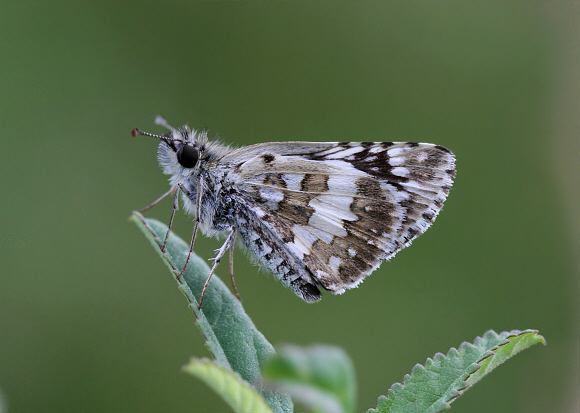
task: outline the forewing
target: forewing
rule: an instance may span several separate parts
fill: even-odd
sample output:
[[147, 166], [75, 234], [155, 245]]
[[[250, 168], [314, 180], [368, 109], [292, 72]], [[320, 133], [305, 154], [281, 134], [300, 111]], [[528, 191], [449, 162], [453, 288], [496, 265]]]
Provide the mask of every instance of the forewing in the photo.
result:
[[[340, 293], [355, 286], [384, 260], [391, 257], [429, 227], [440, 210], [451, 186], [455, 172], [453, 154], [445, 148], [431, 144], [405, 143], [339, 143], [313, 144], [312, 151], [306, 151], [304, 143], [285, 143], [285, 154], [276, 153], [278, 146], [263, 146], [261, 153], [240, 164], [236, 171], [237, 189], [272, 232], [278, 234], [281, 243], [288, 253], [301, 260], [316, 282], [335, 293]], [[289, 145], [299, 145], [300, 155], [294, 155]]]

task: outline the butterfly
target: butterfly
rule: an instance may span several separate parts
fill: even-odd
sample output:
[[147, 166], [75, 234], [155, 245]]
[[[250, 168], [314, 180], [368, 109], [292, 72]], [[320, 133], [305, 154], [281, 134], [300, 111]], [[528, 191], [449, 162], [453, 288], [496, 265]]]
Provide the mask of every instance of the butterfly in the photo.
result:
[[357, 286], [383, 262], [408, 245], [433, 223], [449, 193], [456, 173], [454, 153], [442, 146], [428, 143], [404, 142], [270, 142], [235, 148], [208, 139], [206, 131], [198, 131], [185, 126], [176, 130], [159, 116], [155, 121], [169, 130], [161, 136], [133, 129], [132, 136], [145, 135], [160, 139], [157, 156], [164, 173], [169, 175], [170, 190], [143, 210], [148, 209], [167, 196], [174, 194], [174, 205], [169, 225], [170, 229], [181, 196], [184, 210], [196, 218], [186, 263], [178, 277], [182, 276], [189, 261], [199, 228], [207, 236], [225, 235], [225, 241], [218, 251], [199, 300], [200, 309], [208, 282], [226, 252], [230, 250], [230, 274], [234, 291], [239, 299], [233, 278], [233, 251], [237, 239], [255, 261], [306, 302], [316, 302], [322, 297], [319, 288], [339, 294]]

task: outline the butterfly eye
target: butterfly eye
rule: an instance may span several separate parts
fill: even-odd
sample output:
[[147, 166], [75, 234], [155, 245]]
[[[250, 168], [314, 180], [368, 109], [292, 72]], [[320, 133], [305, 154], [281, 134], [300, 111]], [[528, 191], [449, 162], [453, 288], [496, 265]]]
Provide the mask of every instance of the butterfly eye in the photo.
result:
[[197, 163], [199, 159], [199, 152], [194, 146], [190, 145], [183, 145], [177, 150], [176, 154], [179, 164], [185, 168], [193, 168]]

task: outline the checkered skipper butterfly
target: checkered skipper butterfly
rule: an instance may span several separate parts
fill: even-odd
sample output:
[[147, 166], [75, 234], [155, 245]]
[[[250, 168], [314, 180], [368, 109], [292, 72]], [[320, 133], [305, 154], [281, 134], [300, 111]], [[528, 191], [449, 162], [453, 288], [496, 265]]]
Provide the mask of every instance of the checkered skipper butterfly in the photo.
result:
[[185, 211], [195, 216], [195, 223], [188, 257], [179, 278], [186, 268], [199, 227], [207, 236], [226, 235], [225, 242], [219, 250], [199, 300], [200, 308], [207, 283], [226, 251], [230, 249], [230, 272], [233, 288], [233, 250], [236, 237], [253, 258], [307, 303], [321, 299], [319, 287], [338, 294], [355, 287], [384, 261], [389, 259], [427, 229], [435, 220], [451, 188], [455, 174], [455, 158], [452, 152], [442, 146], [426, 143], [398, 142], [273, 142], [233, 148], [208, 140], [206, 132], [193, 130], [186, 126], [176, 130], [159, 116], [155, 122], [169, 129], [165, 135], [153, 135], [134, 128], [133, 135], [153, 136], [159, 139], [158, 160], [165, 174], [170, 175], [170, 190], [142, 211], [156, 204], [166, 196], [174, 194], [174, 207], [169, 224], [171, 228], [180, 192]]

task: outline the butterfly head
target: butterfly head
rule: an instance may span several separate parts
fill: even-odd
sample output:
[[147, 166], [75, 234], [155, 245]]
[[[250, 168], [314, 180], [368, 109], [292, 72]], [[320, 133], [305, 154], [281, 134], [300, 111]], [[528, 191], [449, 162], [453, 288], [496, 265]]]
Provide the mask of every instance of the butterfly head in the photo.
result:
[[169, 131], [167, 133], [160, 135], [145, 132], [137, 128], [133, 129], [132, 134], [134, 137], [140, 135], [153, 137], [160, 140], [158, 148], [158, 160], [165, 173], [170, 175], [183, 177], [184, 176], [192, 175], [199, 166], [201, 160], [204, 154], [207, 138], [205, 131], [199, 132], [192, 130], [186, 126], [179, 129], [174, 128], [168, 124], [162, 117], [156, 117], [156, 123], [166, 127]]

